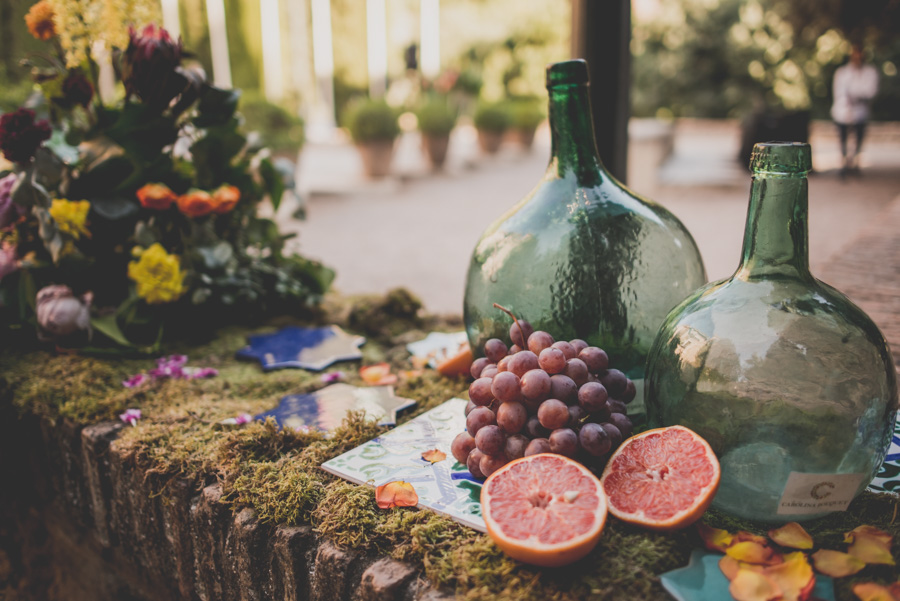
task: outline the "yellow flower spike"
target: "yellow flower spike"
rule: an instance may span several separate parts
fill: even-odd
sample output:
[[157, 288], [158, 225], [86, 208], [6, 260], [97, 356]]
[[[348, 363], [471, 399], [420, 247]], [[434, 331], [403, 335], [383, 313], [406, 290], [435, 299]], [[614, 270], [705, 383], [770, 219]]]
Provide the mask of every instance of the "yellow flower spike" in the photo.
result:
[[63, 199], [53, 199], [49, 211], [50, 215], [55, 221], [60, 232], [68, 235], [77, 240], [82, 236], [87, 237], [91, 235], [86, 226], [87, 218], [90, 208], [90, 202], [86, 200], [76, 201], [71, 201]]
[[186, 291], [183, 282], [186, 273], [181, 271], [179, 256], [168, 254], [159, 243], [155, 243], [141, 253], [139, 260], [130, 262], [128, 268], [128, 277], [136, 282], [137, 295], [151, 304], [168, 303], [176, 300]]

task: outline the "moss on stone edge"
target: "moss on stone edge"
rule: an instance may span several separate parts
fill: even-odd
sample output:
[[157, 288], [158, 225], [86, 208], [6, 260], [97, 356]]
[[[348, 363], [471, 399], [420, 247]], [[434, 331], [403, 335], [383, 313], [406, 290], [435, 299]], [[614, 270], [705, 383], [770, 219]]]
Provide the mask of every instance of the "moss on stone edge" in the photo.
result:
[[[208, 380], [157, 382], [139, 389], [124, 389], [120, 382], [130, 375], [153, 368], [152, 358], [113, 361], [43, 352], [0, 354], [0, 386], [11, 388], [17, 409], [53, 420], [65, 418], [85, 425], [114, 418], [127, 407], [141, 407], [144, 417], [135, 428], [127, 427], [116, 442], [139, 466], [152, 472], [162, 494], [166, 494], [166, 483], [176, 478], [192, 480], [199, 488], [213, 477], [222, 483], [226, 499], [236, 510], [251, 506], [261, 521], [291, 525], [312, 524], [318, 533], [343, 547], [391, 556], [421, 567], [432, 583], [452, 589], [465, 599], [563, 600], [592, 598], [617, 599], [669, 599], [659, 584], [657, 574], [685, 565], [692, 549], [701, 544], [693, 529], [673, 534], [648, 533], [610, 518], [598, 548], [583, 560], [565, 568], [540, 570], [507, 558], [487, 537], [430, 511], [376, 508], [373, 489], [336, 479], [317, 466], [385, 431], [353, 414], [331, 437], [278, 430], [273, 423], [256, 423], [237, 428], [220, 427], [216, 422], [243, 412], [256, 413], [273, 407], [284, 394], [312, 391], [322, 386], [320, 375], [293, 369], [263, 374], [256, 364], [236, 361], [233, 353], [244, 344], [247, 330], [230, 327], [206, 345], [171, 350], [190, 356], [190, 365], [216, 367], [221, 376]], [[424, 335], [430, 329], [459, 327], [459, 320], [420, 316], [417, 306], [404, 295], [394, 293], [387, 299], [364, 297], [353, 306], [330, 299], [326, 320], [346, 326], [350, 315], [371, 337], [364, 350], [367, 362], [387, 360], [397, 369], [410, 368], [403, 345]], [[900, 536], [896, 498], [865, 493], [851, 505], [850, 511], [808, 524], [808, 528], [821, 546], [840, 549], [841, 534], [859, 523], [870, 523]], [[442, 378], [431, 370], [396, 385], [397, 395], [418, 399], [419, 403], [401, 422], [456, 396], [465, 396], [466, 380]], [[838, 581], [838, 599], [854, 599], [849, 585], [856, 580], [895, 581], [899, 575], [893, 566], [870, 566], [854, 578]], [[714, 526], [763, 532], [767, 526], [732, 519], [712, 511], [703, 519]], [[356, 362], [333, 367], [350, 375], [350, 384], [359, 384]], [[394, 311], [387, 327], [371, 319], [381, 310]]]

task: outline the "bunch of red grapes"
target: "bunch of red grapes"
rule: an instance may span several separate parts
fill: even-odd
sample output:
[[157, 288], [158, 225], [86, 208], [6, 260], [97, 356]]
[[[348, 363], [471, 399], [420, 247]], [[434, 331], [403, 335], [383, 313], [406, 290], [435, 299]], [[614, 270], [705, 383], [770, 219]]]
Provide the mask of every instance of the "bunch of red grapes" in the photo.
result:
[[632, 432], [632, 424], [626, 413], [626, 404], [633, 400], [636, 394], [634, 383], [621, 371], [609, 368], [607, 352], [582, 340], [557, 341], [547, 332], [535, 331], [526, 320], [516, 320], [510, 328], [511, 348], [499, 339], [489, 339], [484, 346], [485, 357], [473, 361], [470, 372], [475, 379], [469, 387], [470, 400], [466, 409], [466, 431], [456, 436], [451, 445], [452, 456], [467, 466], [473, 477], [483, 479], [514, 459], [539, 453], [552, 452], [575, 459], [592, 469], [602, 467], [608, 457]]

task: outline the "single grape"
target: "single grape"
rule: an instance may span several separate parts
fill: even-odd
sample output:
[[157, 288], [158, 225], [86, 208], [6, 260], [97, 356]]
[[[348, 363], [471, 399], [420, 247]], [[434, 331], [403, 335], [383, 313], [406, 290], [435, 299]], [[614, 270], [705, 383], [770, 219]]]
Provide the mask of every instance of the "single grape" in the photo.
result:
[[588, 413], [594, 413], [605, 407], [608, 397], [607, 391], [602, 384], [598, 383], [588, 382], [579, 388], [578, 393], [578, 401], [580, 406]]
[[562, 351], [564, 355], [567, 360], [572, 359], [577, 357], [577, 353], [574, 348], [569, 342], [563, 341], [558, 341], [552, 344], [552, 348], [556, 348]]
[[608, 421], [611, 413], [609, 407], [609, 400], [600, 407], [600, 408], [596, 410], [591, 412], [588, 421], [600, 424]]
[[619, 413], [617, 414], [627, 415], [627, 409], [625, 403], [619, 400], [615, 399], [609, 399], [606, 404], [607, 407], [610, 413]]
[[530, 441], [527, 437], [521, 434], [515, 434], [507, 438], [505, 449], [505, 453], [509, 460], [512, 460], [520, 458], [524, 456], [524, 452]]
[[566, 358], [561, 350], [552, 347], [542, 350], [539, 356], [539, 364], [541, 369], [552, 375], [560, 373], [565, 369], [566, 363]]
[[609, 359], [607, 353], [603, 350], [597, 347], [589, 346], [584, 349], [578, 354], [578, 358], [582, 360], [586, 365], [589, 371], [594, 374], [607, 369], [609, 365]]
[[466, 462], [467, 468], [473, 477], [480, 480], [486, 478], [480, 469], [480, 461], [485, 456], [484, 453], [480, 451], [476, 448], [470, 452]]
[[619, 398], [626, 404], [630, 403], [635, 398], [636, 394], [636, 390], [634, 382], [628, 378], [625, 390]]
[[562, 401], [555, 399], [548, 399], [540, 405], [537, 415], [541, 425], [545, 428], [552, 430], [565, 426], [569, 419], [568, 408]]
[[492, 391], [493, 378], [483, 377], [472, 382], [469, 387], [469, 397], [474, 404], [481, 406], [488, 406], [494, 398]]
[[466, 419], [466, 429], [470, 436], [474, 436], [477, 434], [478, 430], [485, 426], [492, 425], [496, 423], [494, 412], [487, 407], [477, 407], [469, 413]]
[[506, 437], [502, 430], [497, 425], [486, 425], [478, 430], [475, 439], [476, 447], [485, 454], [492, 455], [497, 455], [502, 453], [505, 447]]
[[496, 364], [497, 372], [503, 372], [508, 371], [508, 367], [510, 356], [505, 356]]
[[600, 375], [601, 381], [608, 391], [610, 396], [617, 399], [620, 399], [626, 388], [628, 379], [623, 372], [615, 369], [610, 369]]
[[505, 371], [497, 374], [492, 381], [491, 390], [493, 397], [503, 402], [514, 402], [520, 400], [521, 396], [519, 377], [509, 371]]
[[477, 405], [470, 400], [469, 400], [467, 404], [465, 409], [464, 414], [467, 417], [469, 414]]
[[511, 356], [508, 365], [508, 370], [518, 376], [521, 377], [530, 370], [540, 368], [538, 357], [533, 352], [525, 350]]
[[511, 324], [509, 332], [512, 343], [523, 349], [527, 348], [527, 340], [534, 331], [534, 329], [528, 321], [521, 319], [519, 319]]
[[611, 448], [615, 448], [619, 446], [623, 439], [621, 431], [614, 425], [610, 423], [604, 423], [600, 426], [608, 433], [611, 443]]
[[555, 398], [560, 400], [567, 404], [571, 404], [575, 402], [577, 398], [577, 393], [578, 387], [571, 378], [563, 374], [551, 375], [551, 381], [550, 398]]
[[581, 386], [587, 382], [589, 373], [587, 367], [582, 360], [575, 358], [567, 360], [566, 368], [564, 373], [572, 379], [577, 386]]
[[490, 360], [485, 357], [481, 357], [473, 361], [473, 362], [470, 368], [470, 373], [474, 379], [481, 377], [481, 373], [484, 368], [491, 363]]
[[485, 455], [481, 460], [479, 466], [481, 471], [485, 477], [488, 477], [496, 471], [508, 463], [507, 458], [502, 453], [496, 456], [490, 455]]
[[551, 386], [551, 379], [549, 375], [541, 369], [534, 369], [527, 372], [521, 377], [520, 384], [521, 391], [526, 399], [534, 401], [542, 401], [548, 398]]
[[529, 456], [541, 453], [546, 453], [551, 452], [549, 440], [546, 438], [535, 438], [529, 442], [524, 452], [524, 456]]
[[549, 436], [550, 431], [542, 426], [537, 415], [529, 417], [525, 427], [526, 434], [532, 438], [544, 438]]
[[572, 429], [566, 428], [560, 428], [553, 431], [549, 438], [550, 451], [573, 459], [576, 455], [578, 447], [578, 435]]
[[517, 345], [513, 344], [509, 349], [508, 355], [513, 355], [519, 352], [523, 349]]
[[609, 435], [601, 425], [594, 423], [587, 423], [580, 430], [578, 436], [579, 443], [582, 449], [594, 457], [598, 457], [608, 453], [611, 447], [611, 440]]
[[633, 430], [633, 426], [630, 419], [626, 416], [618, 413], [614, 413], [610, 415], [609, 422], [620, 430], [620, 431], [624, 440], [631, 436]]
[[506, 434], [514, 434], [522, 430], [528, 418], [528, 412], [523, 404], [515, 402], [502, 403], [497, 410], [496, 419], [498, 425]]
[[476, 446], [474, 438], [466, 432], [460, 432], [453, 440], [451, 444], [451, 452], [455, 459], [461, 464], [465, 465], [469, 454]]
[[497, 366], [494, 364], [489, 364], [481, 371], [481, 377], [493, 378], [499, 372]]
[[528, 349], [536, 355], [539, 355], [544, 348], [549, 348], [554, 342], [553, 337], [548, 333], [544, 331], [536, 331], [528, 338]]
[[569, 419], [567, 426], [571, 428], [576, 428], [580, 427], [583, 421], [588, 417], [588, 413], [577, 404], [568, 407]]
[[501, 359], [507, 355], [508, 349], [506, 344], [501, 340], [497, 338], [493, 338], [485, 341], [484, 348], [485, 355], [492, 363], [498, 363]]
[[569, 341], [569, 344], [572, 346], [576, 353], [576, 357], [584, 349], [588, 347], [588, 343], [581, 339], [574, 339]]

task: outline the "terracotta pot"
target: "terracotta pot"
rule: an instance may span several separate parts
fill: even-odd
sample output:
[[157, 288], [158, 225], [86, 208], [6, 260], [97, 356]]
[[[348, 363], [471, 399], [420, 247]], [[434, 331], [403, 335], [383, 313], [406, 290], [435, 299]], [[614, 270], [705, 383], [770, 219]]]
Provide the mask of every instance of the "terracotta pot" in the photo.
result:
[[536, 130], [536, 126], [531, 128], [517, 128], [513, 130], [513, 136], [518, 144], [525, 150], [530, 150], [533, 145]]
[[440, 169], [445, 162], [448, 150], [449, 140], [449, 134], [439, 135], [441, 134], [422, 134], [422, 145], [431, 165], [435, 169]]
[[394, 145], [394, 140], [374, 140], [372, 141], [357, 143], [356, 146], [362, 159], [366, 175], [371, 178], [381, 178], [387, 176], [390, 172], [390, 168], [393, 155]]
[[479, 145], [482, 151], [488, 154], [493, 154], [497, 153], [501, 145], [503, 138], [503, 132], [483, 130], [479, 129], [477, 132]]

